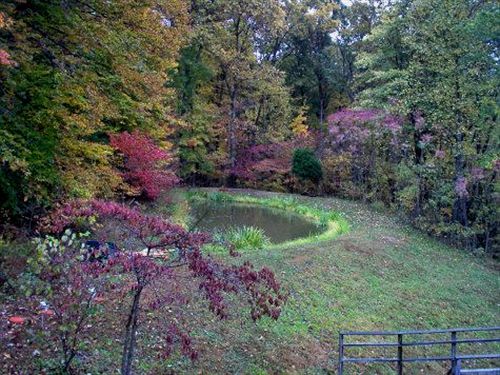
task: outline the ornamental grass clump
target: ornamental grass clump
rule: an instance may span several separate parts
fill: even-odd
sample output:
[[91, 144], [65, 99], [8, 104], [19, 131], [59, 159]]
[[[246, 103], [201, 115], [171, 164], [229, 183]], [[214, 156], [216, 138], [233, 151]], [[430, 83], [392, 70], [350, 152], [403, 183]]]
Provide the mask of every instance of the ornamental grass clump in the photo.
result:
[[260, 228], [255, 227], [251, 226], [243, 226], [229, 229], [226, 233], [225, 236], [226, 241], [231, 242], [237, 250], [246, 249], [261, 249], [270, 244], [270, 239], [265, 235], [264, 231]]

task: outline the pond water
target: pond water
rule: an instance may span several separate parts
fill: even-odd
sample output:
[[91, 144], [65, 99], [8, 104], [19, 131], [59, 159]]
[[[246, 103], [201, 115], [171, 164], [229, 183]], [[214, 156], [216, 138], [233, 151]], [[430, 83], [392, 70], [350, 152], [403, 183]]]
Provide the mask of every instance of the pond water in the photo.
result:
[[220, 230], [224, 231], [232, 227], [251, 226], [261, 228], [272, 243], [279, 243], [320, 233], [321, 229], [315, 224], [300, 215], [266, 207], [234, 203], [206, 202], [197, 202], [192, 204], [190, 212], [194, 229], [202, 231], [212, 232], [216, 230]]

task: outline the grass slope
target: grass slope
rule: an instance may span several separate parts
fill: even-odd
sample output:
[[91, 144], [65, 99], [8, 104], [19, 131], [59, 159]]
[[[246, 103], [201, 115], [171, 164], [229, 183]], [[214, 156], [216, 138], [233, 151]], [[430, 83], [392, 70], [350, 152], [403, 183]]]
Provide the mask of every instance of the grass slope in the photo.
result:
[[[448, 247], [399, 222], [397, 218], [374, 211], [362, 204], [331, 198], [317, 198], [299, 197], [300, 203], [338, 213], [349, 221], [350, 231], [336, 238], [300, 242], [244, 253], [243, 260], [249, 260], [257, 265], [270, 267], [289, 291], [290, 297], [281, 318], [277, 322], [264, 320], [257, 323], [241, 322], [237, 319], [219, 322], [204, 314], [203, 322], [208, 328], [195, 332], [198, 340], [204, 343], [200, 361], [193, 365], [183, 361], [170, 361], [169, 368], [188, 373], [243, 373], [254, 374], [277, 373], [334, 373], [336, 365], [338, 330], [428, 329], [467, 326], [490, 326], [499, 324], [499, 276], [495, 263], [489, 260], [475, 257], [462, 250]], [[289, 195], [263, 192], [232, 190], [242, 200], [283, 198]], [[406, 373], [444, 373], [440, 364], [407, 366]], [[347, 373], [385, 374], [391, 373], [389, 367], [351, 367], [347, 367]]]

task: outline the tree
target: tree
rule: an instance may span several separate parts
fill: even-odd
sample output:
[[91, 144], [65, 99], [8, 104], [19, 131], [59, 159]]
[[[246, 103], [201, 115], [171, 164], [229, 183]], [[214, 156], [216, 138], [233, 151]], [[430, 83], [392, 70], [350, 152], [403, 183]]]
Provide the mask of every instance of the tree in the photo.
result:
[[[109, 271], [113, 269], [119, 274], [130, 275], [135, 282], [131, 290], [131, 303], [124, 335], [121, 373], [125, 375], [131, 374], [135, 348], [139, 314], [146, 308], [142, 305], [141, 297], [145, 289], [154, 288], [159, 295], [155, 303], [150, 305], [151, 310], [165, 305], [179, 303], [178, 291], [169, 287], [185, 277], [182, 269], [189, 270], [191, 278], [200, 280], [199, 289], [208, 302], [209, 309], [220, 318], [226, 318], [228, 314], [228, 303], [224, 297], [225, 293], [244, 294], [249, 305], [251, 318], [255, 321], [263, 316], [269, 316], [275, 319], [279, 317], [285, 297], [272, 272], [267, 267], [257, 271], [249, 262], [239, 265], [225, 265], [209, 257], [204, 256], [201, 246], [211, 240], [207, 234], [186, 232], [183, 228], [157, 216], [148, 216], [135, 209], [117, 203], [94, 200], [92, 201], [74, 201], [57, 209], [46, 219], [45, 226], [51, 232], [60, 232], [65, 228], [83, 220], [94, 218], [101, 220], [112, 219], [118, 221], [125, 231], [125, 237], [115, 239], [123, 250], [103, 265], [96, 265], [97, 269]], [[195, 359], [196, 354], [187, 336], [181, 332], [174, 322], [169, 323], [167, 339], [167, 354], [169, 354], [176, 334], [181, 338], [183, 353]], [[139, 248], [134, 246], [130, 247], [131, 239]], [[142, 248], [146, 248], [144, 253], [138, 252]]]
[[389, 205], [394, 202], [397, 183], [396, 175], [397, 165], [401, 160], [403, 145], [402, 131], [404, 119], [381, 110], [373, 109], [344, 109], [329, 116], [328, 121], [329, 127], [325, 150], [321, 156], [325, 166], [325, 181], [326, 189], [339, 195], [354, 198], [361, 198], [368, 201], [379, 200]]
[[293, 136], [306, 136], [308, 132], [307, 118], [305, 114], [306, 113], [306, 109], [305, 107], [301, 107], [298, 114], [297, 115], [293, 120], [290, 126], [292, 131]]
[[123, 154], [125, 172], [122, 173], [124, 180], [131, 185], [136, 194], [143, 195], [147, 198], [153, 200], [157, 198], [162, 192], [170, 190], [178, 181], [173, 171], [168, 169], [170, 163], [172, 159], [168, 152], [155, 145], [151, 139], [137, 130], [131, 134], [127, 132], [110, 135], [110, 145]]
[[205, 45], [195, 38], [181, 52], [178, 68], [171, 70], [169, 85], [175, 89], [177, 96], [176, 101], [177, 113], [181, 118], [177, 125], [172, 138], [177, 147], [177, 155], [179, 159], [179, 176], [194, 185], [199, 181], [204, 181], [216, 175], [216, 169], [223, 164], [224, 143], [221, 139], [223, 135], [218, 123], [222, 114], [222, 109], [218, 108], [213, 101], [214, 93], [213, 81], [216, 73], [216, 66], [210, 62]]
[[32, 329], [40, 331], [44, 341], [58, 341], [57, 347], [61, 353], [62, 370], [66, 373], [71, 373], [73, 362], [85, 335], [89, 333], [92, 321], [103, 294], [110, 285], [109, 275], [111, 270], [108, 264], [102, 264], [98, 262], [84, 262], [85, 254], [91, 250], [85, 244], [85, 236], [71, 232], [68, 228], [60, 238], [49, 236], [35, 239], [36, 249], [35, 254], [29, 260], [27, 272], [31, 277], [27, 278], [31, 282], [21, 284], [22, 290], [28, 296], [35, 297], [36, 304], [28, 297], [25, 301], [22, 296], [20, 305], [28, 306], [39, 313]]
[[[430, 1], [420, 1], [413, 12], [409, 14], [410, 25], [419, 25], [418, 31], [409, 37], [408, 41], [413, 47], [414, 52], [408, 68], [409, 82], [404, 94], [407, 99], [405, 106], [410, 110], [414, 108], [420, 110], [427, 126], [420, 133], [422, 138], [427, 134], [433, 137], [433, 143], [445, 145], [453, 156], [453, 168], [450, 172], [451, 181], [454, 185], [455, 194], [451, 220], [466, 228], [471, 227], [470, 219], [476, 216], [469, 213], [471, 203], [462, 188], [466, 180], [467, 170], [486, 156], [493, 144], [488, 141], [484, 144], [484, 134], [489, 139], [496, 116], [491, 106], [493, 84], [498, 83], [498, 75], [495, 71], [496, 62], [493, 57], [496, 48], [490, 44], [490, 36], [477, 32], [477, 23], [487, 21], [495, 9], [493, 3], [489, 2], [476, 3], [445, 1], [437, 3]], [[464, 236], [472, 241], [468, 246], [476, 247], [477, 239], [467, 234]], [[424, 86], [426, 91], [421, 91]]]
[[360, 52], [362, 52], [366, 42], [365, 37], [369, 36], [374, 28], [380, 21], [380, 17], [388, 2], [382, 1], [372, 0], [368, 2], [358, 0], [353, 2], [348, 6], [342, 5], [338, 11], [339, 25], [334, 41], [341, 64], [340, 73], [338, 77], [343, 83], [344, 91], [351, 101], [354, 100], [353, 84], [355, 75], [358, 73], [356, 63]]
[[[446, 235], [473, 248], [493, 248], [491, 237], [495, 235], [496, 219], [490, 210], [494, 205], [491, 194], [492, 182], [496, 179], [494, 150], [497, 142], [492, 132], [496, 121], [495, 87], [498, 83], [498, 73], [495, 60], [498, 55], [498, 46], [493, 43], [495, 33], [492, 20], [499, 11], [492, 1], [449, 1], [415, 0], [399, 2], [387, 11], [368, 38], [365, 53], [360, 57], [359, 102], [381, 108], [392, 108], [407, 118], [404, 130], [406, 141], [406, 157], [401, 164], [401, 170], [409, 171], [401, 182], [400, 198], [405, 201], [412, 200], [411, 211], [417, 223], [428, 230]], [[481, 181], [472, 177], [474, 170], [485, 174]], [[474, 181], [475, 195], [469, 194], [469, 184]]]
[[[1, 151], [0, 192], [9, 198], [1, 207], [10, 216], [31, 216], [42, 207], [48, 208], [55, 200], [70, 197], [111, 197], [122, 182], [113, 165], [112, 150], [105, 135], [109, 132], [144, 130], [156, 139], [164, 136], [173, 122], [172, 111], [165, 100], [175, 95], [165, 84], [167, 73], [175, 65], [178, 51], [183, 44], [188, 22], [187, 4], [183, 0], [167, 1], [146, 1], [124, 0], [112, 2], [71, 0], [62, 2], [54, 0], [17, 2], [8, 0], [0, 3], [2, 65], [0, 65], [0, 113]], [[8, 66], [4, 64], [7, 60], [17, 62]]]
[[357, 73], [354, 87], [358, 95], [357, 99], [360, 106], [367, 108], [381, 108], [390, 109], [406, 81], [404, 73], [409, 62], [410, 50], [409, 46], [405, 43], [404, 36], [407, 26], [405, 17], [409, 8], [409, 1], [399, 1], [381, 14], [379, 23], [373, 28], [371, 20], [369, 30], [363, 33], [364, 38], [360, 44], [360, 51], [355, 66]]
[[206, 102], [212, 103], [221, 109], [220, 123], [224, 124], [225, 151], [227, 155], [227, 166], [230, 170], [235, 167], [239, 144], [247, 140], [251, 143], [268, 136], [275, 137], [280, 128], [284, 130], [289, 119], [288, 91], [284, 87], [284, 76], [264, 58], [263, 51], [267, 42], [284, 27], [284, 16], [283, 5], [278, 1], [268, 1], [256, 0], [251, 2], [236, 0], [219, 0], [214, 2], [198, 1], [194, 2], [192, 12], [195, 31], [193, 38], [193, 45], [202, 45], [201, 62], [213, 68], [214, 76]]
[[289, 17], [291, 25], [288, 31], [282, 58], [277, 65], [287, 73], [287, 82], [293, 89], [292, 93], [294, 97], [304, 100], [306, 104], [314, 114], [322, 127], [326, 116], [326, 112], [332, 92], [333, 74], [335, 61], [332, 57], [332, 40], [330, 35], [338, 25], [335, 15], [338, 5], [333, 1], [327, 0], [323, 1], [298, 1], [289, 3]]

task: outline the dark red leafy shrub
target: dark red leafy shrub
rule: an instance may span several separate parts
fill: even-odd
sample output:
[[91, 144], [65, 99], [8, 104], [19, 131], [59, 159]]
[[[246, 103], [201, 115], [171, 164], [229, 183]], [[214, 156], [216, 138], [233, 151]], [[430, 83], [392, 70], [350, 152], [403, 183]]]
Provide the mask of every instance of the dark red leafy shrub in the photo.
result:
[[142, 194], [149, 199], [156, 199], [162, 191], [168, 190], [178, 182], [178, 179], [172, 171], [167, 168], [171, 160], [170, 154], [159, 147], [147, 136], [135, 130], [133, 133], [124, 132], [110, 135], [110, 142], [113, 147], [123, 154], [124, 158], [124, 167], [123, 178], [128, 183], [140, 194]]
[[[39, 340], [39, 349], [50, 352], [57, 348], [61, 356], [60, 363], [65, 374], [71, 372], [71, 364], [76, 355], [82, 339], [90, 330], [92, 317], [95, 312], [96, 296], [105, 291], [109, 280], [106, 276], [111, 273], [112, 269], [109, 265], [98, 262], [83, 262], [84, 254], [87, 249], [83, 246], [82, 238], [67, 229], [60, 239], [53, 237], [40, 238], [36, 239], [36, 254], [29, 260], [25, 283], [21, 284], [22, 290], [27, 297], [23, 297], [23, 303], [19, 303], [20, 307], [30, 312], [32, 325], [26, 334], [31, 335], [27, 340], [28, 344], [32, 341]], [[57, 373], [58, 369], [50, 369]]]
[[292, 140], [267, 144], [262, 144], [245, 147], [239, 150], [236, 165], [231, 171], [239, 180], [245, 186], [269, 190], [285, 191], [293, 178], [291, 174], [292, 160], [294, 149], [302, 147], [313, 147], [313, 138], [309, 136], [301, 136]]
[[[154, 310], [166, 305], [185, 305], [186, 299], [175, 286], [178, 281], [186, 280], [186, 270], [191, 278], [199, 281], [199, 289], [207, 301], [209, 309], [222, 319], [228, 316], [228, 304], [225, 297], [227, 293], [244, 294], [250, 306], [251, 317], [254, 321], [266, 315], [274, 319], [279, 317], [285, 298], [273, 273], [267, 267], [257, 271], [249, 262], [239, 265], [226, 265], [204, 255], [201, 250], [201, 246], [210, 241], [210, 237], [202, 233], [191, 233], [161, 217], [146, 215], [138, 210], [118, 203], [96, 200], [70, 202], [53, 212], [44, 223], [44, 228], [53, 233], [58, 233], [76, 222], [89, 219], [100, 222], [110, 219], [117, 221], [125, 228], [126, 237], [113, 240], [122, 242], [117, 245], [124, 250], [104, 263], [80, 263], [76, 270], [71, 270], [72, 274], [98, 275], [104, 273], [112, 273], [131, 276], [135, 282], [125, 288], [129, 291], [131, 302], [125, 333], [122, 366], [122, 374], [131, 373], [139, 313], [147, 309]], [[197, 355], [192, 346], [191, 339], [172, 321], [168, 323], [166, 339], [167, 345], [166, 356], [170, 353], [174, 343], [179, 344], [182, 353], [194, 359]], [[156, 299], [145, 306], [140, 305], [142, 292], [149, 287], [155, 291]], [[136, 247], [131, 247], [129, 243], [132, 238]], [[151, 255], [163, 255], [158, 258]]]
[[255, 145], [241, 150], [238, 157], [236, 166], [233, 168], [232, 173], [239, 178], [254, 181], [260, 178], [262, 173], [285, 173], [289, 172], [291, 165], [291, 156], [293, 152], [293, 145], [289, 142], [281, 142], [279, 143]]

